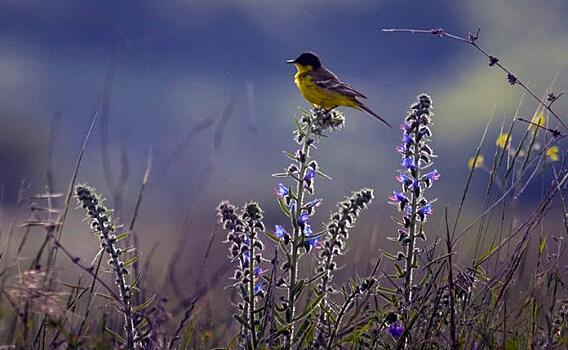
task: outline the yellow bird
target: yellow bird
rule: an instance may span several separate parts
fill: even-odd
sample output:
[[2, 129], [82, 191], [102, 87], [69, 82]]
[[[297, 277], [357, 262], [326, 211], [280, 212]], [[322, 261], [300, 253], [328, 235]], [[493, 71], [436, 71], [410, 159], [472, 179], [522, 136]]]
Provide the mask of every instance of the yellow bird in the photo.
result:
[[338, 77], [332, 72], [323, 66], [318, 56], [312, 52], [304, 52], [295, 59], [286, 61], [286, 63], [294, 64], [297, 70], [294, 77], [294, 81], [304, 98], [312, 104], [327, 110], [331, 110], [339, 106], [345, 106], [365, 111], [390, 127], [391, 125], [385, 120], [359, 100], [358, 98], [366, 99], [367, 97], [349, 85], [340, 81]]

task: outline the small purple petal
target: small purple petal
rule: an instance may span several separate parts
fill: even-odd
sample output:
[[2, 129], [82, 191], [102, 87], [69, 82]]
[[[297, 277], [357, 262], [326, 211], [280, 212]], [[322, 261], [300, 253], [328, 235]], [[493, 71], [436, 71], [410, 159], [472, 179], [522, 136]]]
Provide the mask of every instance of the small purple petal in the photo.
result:
[[254, 294], [257, 295], [264, 291], [263, 286], [264, 288], [264, 284], [261, 282], [257, 282], [255, 285], [254, 290]]
[[278, 238], [282, 239], [287, 232], [286, 231], [283, 226], [279, 225], [275, 225], [275, 234]]
[[307, 222], [309, 220], [310, 216], [307, 212], [302, 212], [298, 218], [298, 222], [299, 224], [303, 224]]
[[288, 188], [281, 183], [279, 183], [275, 190], [275, 195], [281, 198], [286, 197], [289, 193], [289, 188]]
[[404, 332], [404, 327], [403, 327], [397, 322], [393, 322], [388, 328], [387, 333], [388, 331], [388, 334], [395, 338], [397, 338], [401, 336]]
[[433, 210], [431, 204], [428, 203], [420, 208], [417, 213], [421, 216], [425, 218], [426, 217], [431, 214]]
[[306, 171], [304, 178], [304, 180], [311, 180], [315, 178], [316, 176], [316, 169], [315, 171], [312, 167], [308, 167], [308, 169]]
[[409, 200], [404, 196], [405, 195], [401, 192], [399, 192], [393, 191], [393, 195], [389, 196], [389, 199], [394, 202], [401, 202]]
[[303, 232], [306, 237], [309, 237], [313, 232], [310, 225], [308, 224], [306, 224]]
[[413, 169], [414, 167], [414, 163], [412, 159], [410, 158], [404, 158], [402, 162], [402, 167], [407, 170]]
[[439, 179], [441, 175], [438, 171], [437, 169], [434, 170], [424, 175], [423, 178], [424, 180], [435, 181], [439, 180]]
[[412, 184], [412, 180], [408, 175], [404, 174], [401, 174], [396, 177], [396, 179], [397, 181], [404, 184], [408, 184], [408, 185]]

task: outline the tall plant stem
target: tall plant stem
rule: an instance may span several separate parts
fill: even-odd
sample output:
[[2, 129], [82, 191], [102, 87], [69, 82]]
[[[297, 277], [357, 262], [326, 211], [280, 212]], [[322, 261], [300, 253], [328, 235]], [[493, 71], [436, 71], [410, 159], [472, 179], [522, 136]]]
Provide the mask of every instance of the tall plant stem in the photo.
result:
[[[417, 223], [418, 197], [415, 189], [413, 189], [411, 203], [411, 212], [409, 232], [409, 241], [407, 246], [405, 268], [404, 296], [406, 301], [410, 303], [412, 300], [412, 294], [413, 274], [415, 255], [414, 251], [416, 235]], [[420, 162], [419, 150], [415, 149], [414, 159], [413, 160], [416, 173], [414, 177], [418, 180], [420, 177], [420, 167], [419, 160]], [[418, 143], [418, 136], [414, 135], [414, 147], [417, 147]]]
[[299, 171], [297, 181], [297, 188], [296, 209], [292, 211], [290, 216], [293, 229], [293, 239], [289, 275], [288, 298], [289, 304], [286, 313], [286, 320], [290, 327], [288, 336], [286, 340], [286, 348], [289, 349], [294, 342], [295, 328], [293, 323], [295, 315], [295, 305], [297, 296], [296, 289], [298, 276], [298, 269], [299, 249], [304, 240], [302, 228], [298, 222], [298, 218], [302, 210], [304, 195], [304, 178], [306, 173], [309, 157], [310, 145], [312, 141], [311, 136], [311, 122], [308, 122], [305, 132], [306, 134], [302, 140], [302, 154], [301, 159], [298, 159]]

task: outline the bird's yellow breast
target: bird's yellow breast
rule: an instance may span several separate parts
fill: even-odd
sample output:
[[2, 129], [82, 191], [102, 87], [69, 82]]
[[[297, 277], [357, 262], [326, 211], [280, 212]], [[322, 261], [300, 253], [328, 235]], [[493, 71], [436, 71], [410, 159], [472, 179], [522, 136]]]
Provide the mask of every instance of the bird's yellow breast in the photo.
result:
[[343, 106], [356, 107], [355, 103], [351, 99], [336, 92], [330, 91], [320, 87], [313, 83], [309, 74], [311, 70], [311, 66], [303, 66], [296, 64], [297, 72], [294, 77], [294, 81], [304, 98], [314, 105], [327, 109], [333, 108], [339, 106]]

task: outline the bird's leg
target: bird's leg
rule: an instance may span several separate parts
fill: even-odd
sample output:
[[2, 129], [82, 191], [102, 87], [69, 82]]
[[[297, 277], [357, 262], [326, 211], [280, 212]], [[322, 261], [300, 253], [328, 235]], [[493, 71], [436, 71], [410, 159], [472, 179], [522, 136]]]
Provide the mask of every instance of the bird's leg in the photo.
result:
[[328, 109], [322, 108], [325, 113], [326, 114], [327, 114], [333, 110], [334, 109], [338, 107], [338, 105], [336, 105]]

